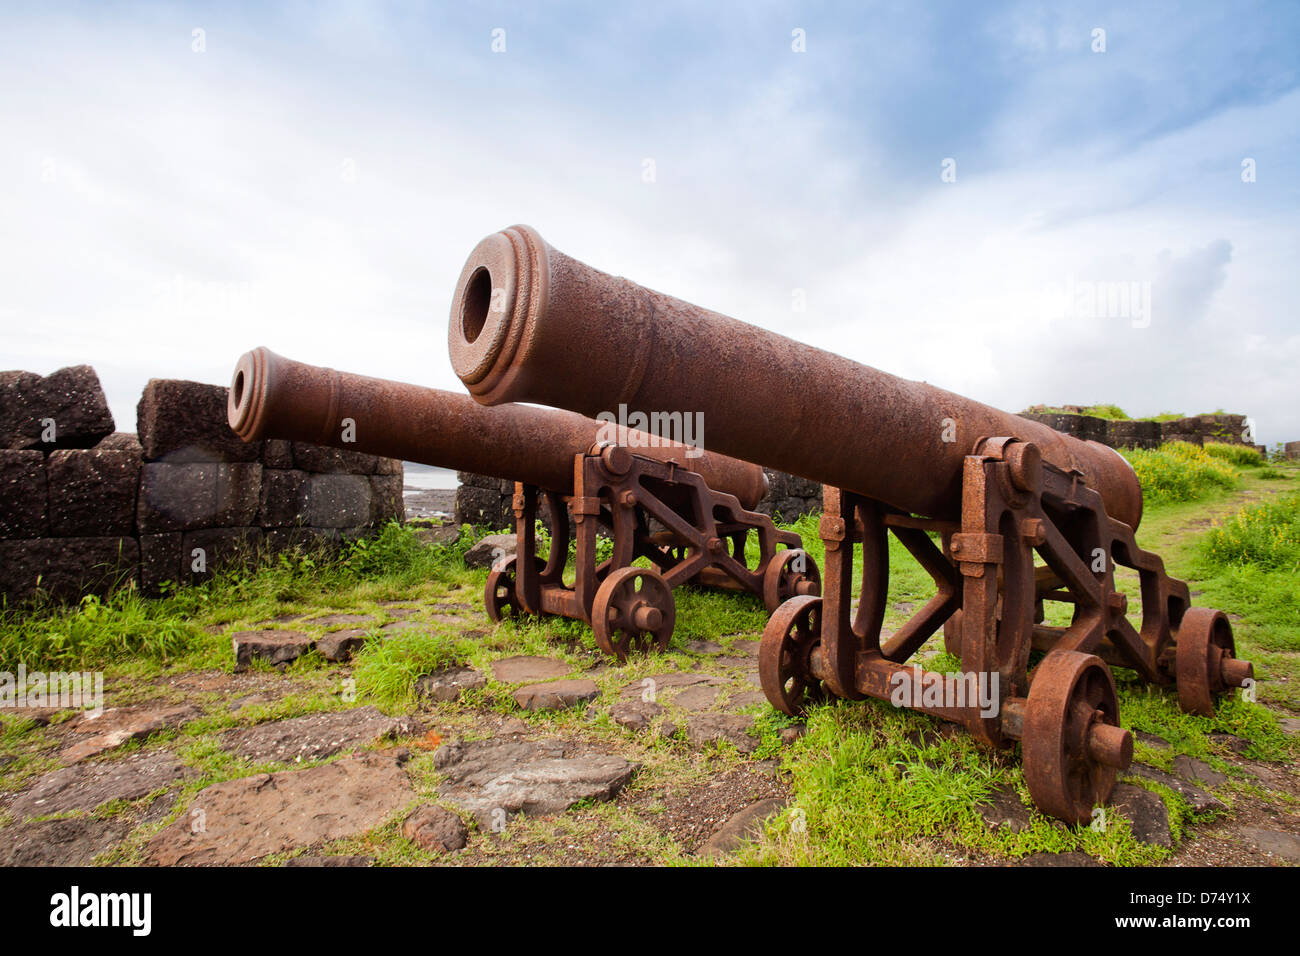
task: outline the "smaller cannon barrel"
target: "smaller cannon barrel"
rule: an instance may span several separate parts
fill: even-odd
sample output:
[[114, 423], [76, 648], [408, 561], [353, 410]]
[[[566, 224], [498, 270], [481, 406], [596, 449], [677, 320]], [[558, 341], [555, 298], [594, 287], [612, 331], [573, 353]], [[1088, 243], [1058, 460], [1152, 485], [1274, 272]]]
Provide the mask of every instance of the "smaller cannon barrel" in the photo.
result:
[[[237, 363], [228, 395], [229, 426], [245, 441], [271, 438], [319, 444], [512, 480], [568, 495], [574, 486], [574, 457], [591, 449], [608, 425], [576, 413], [518, 405], [485, 408], [467, 395], [348, 373], [286, 359], [263, 347], [244, 354]], [[767, 483], [761, 467], [628, 430], [627, 443], [636, 454], [678, 464], [698, 473], [713, 490], [734, 495], [750, 510], [766, 495]], [[353, 422], [346, 442], [344, 422]]]

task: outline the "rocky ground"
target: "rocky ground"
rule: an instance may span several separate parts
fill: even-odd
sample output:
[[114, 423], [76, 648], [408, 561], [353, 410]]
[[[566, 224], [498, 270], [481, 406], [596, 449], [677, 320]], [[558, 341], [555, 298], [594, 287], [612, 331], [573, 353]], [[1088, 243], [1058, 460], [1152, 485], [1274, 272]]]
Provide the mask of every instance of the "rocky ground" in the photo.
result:
[[[332, 638], [378, 624], [380, 634], [439, 624], [482, 636], [482, 611], [462, 600], [422, 605], [390, 603], [373, 620], [337, 613], [261, 622], [265, 627], [231, 634], [235, 648], [255, 648], [247, 669], [172, 673], [145, 684], [118, 677], [106, 690], [110, 706], [98, 717], [67, 710], [26, 710], [5, 734], [23, 734], [29, 773], [3, 783], [0, 865], [119, 863], [174, 865], [438, 863], [609, 863], [633, 865], [726, 858], [768, 818], [785, 812], [791, 791], [780, 757], [801, 734], [801, 726], [774, 727], [758, 718], [771, 712], [758, 689], [756, 634], [692, 642], [681, 653], [623, 668], [563, 646], [551, 654], [498, 654], [486, 668], [450, 667], [420, 680], [418, 704], [396, 716], [348, 699], [351, 666], [299, 671], [289, 661]], [[1221, 788], [1234, 809], [1187, 833], [1170, 863], [1209, 864], [1300, 862], [1299, 779], [1294, 767], [1233, 758], [1254, 782], [1249, 794], [1205, 762], [1179, 757], [1170, 772], [1136, 763], [1130, 775], [1150, 777], [1182, 794], [1200, 811], [1225, 811]], [[1169, 847], [1172, 838], [1164, 803], [1150, 791], [1125, 782], [1113, 801], [1141, 841]], [[1032, 812], [1014, 792], [997, 792], [981, 813], [991, 829], [1025, 827]], [[1096, 862], [1079, 853], [1036, 853], [1019, 861], [1030, 866]], [[324, 693], [334, 698], [328, 709], [277, 717]], [[1008, 861], [955, 851], [951, 861], [976, 865]], [[1146, 734], [1142, 743], [1158, 748], [1169, 744]]]
[[[740, 861], [798, 862], [790, 842], [820, 838], [836, 821], [804, 821], [805, 787], [837, 787], [863, 764], [841, 766], [809, 727], [776, 714], [758, 689], [758, 629], [712, 626], [705, 637], [685, 636], [692, 614], [682, 614], [671, 651], [615, 663], [575, 636], [577, 625], [492, 626], [482, 610], [482, 571], [461, 571], [379, 598], [353, 597], [346, 608], [324, 605], [207, 625], [215, 655], [205, 666], [125, 667], [107, 674], [103, 714], [47, 707], [0, 713], [0, 865], [395, 865], [566, 864], [663, 865]], [[1189, 752], [1185, 742], [1139, 731], [1136, 762], [1118, 786], [1110, 809], [1141, 847], [1159, 847], [1172, 865], [1267, 865], [1300, 863], [1300, 776], [1293, 761], [1254, 759], [1251, 740], [1216, 730]], [[1002, 783], [972, 803], [988, 842], [949, 830], [887, 825], [871, 837], [887, 862], [963, 865], [1087, 865], [1116, 860], [1032, 809], [1022, 786]], [[951, 725], [912, 716], [906, 725], [888, 707], [870, 702], [825, 709], [860, 715], [858, 730], [884, 727], [878, 746], [908, 734], [905, 774], [945, 781], [953, 753], [966, 766], [1015, 765], [1014, 753], [982, 764], [968, 751], [942, 753], [964, 739]], [[420, 666], [402, 650], [428, 637], [456, 651], [436, 667]], [[1278, 711], [1282, 733], [1300, 733], [1300, 718]], [[399, 689], [387, 696], [375, 675], [398, 676]], [[738, 599], [725, 597], [715, 612], [723, 622]], [[762, 620], [755, 601], [746, 620]], [[428, 528], [430, 543], [448, 537]]]

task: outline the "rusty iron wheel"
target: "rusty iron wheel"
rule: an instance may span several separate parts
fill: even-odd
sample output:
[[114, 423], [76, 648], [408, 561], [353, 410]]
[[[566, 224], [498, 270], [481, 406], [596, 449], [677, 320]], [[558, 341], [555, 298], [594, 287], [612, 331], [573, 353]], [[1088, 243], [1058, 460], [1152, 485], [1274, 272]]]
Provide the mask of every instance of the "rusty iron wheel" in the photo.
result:
[[620, 662], [625, 661], [630, 650], [634, 649], [647, 651], [652, 647], [661, 652], [667, 649], [675, 624], [675, 603], [671, 591], [661, 575], [650, 569], [625, 566], [610, 573], [597, 590], [593, 604], [591, 619], [595, 639], [601, 649], [617, 657]]
[[759, 672], [761, 686], [770, 703], [778, 710], [790, 716], [801, 716], [810, 705], [827, 700], [830, 695], [820, 680], [811, 674], [810, 657], [819, 642], [822, 607], [822, 597], [812, 595], [799, 595], [783, 603], [770, 618], [764, 632], [759, 651]]
[[[1235, 661], [1235, 646], [1230, 623], [1222, 611], [1197, 607], [1185, 611], [1176, 635], [1175, 658], [1177, 688], [1180, 707], [1185, 712], [1209, 717], [1214, 715], [1215, 698], [1230, 686], [1239, 686], [1240, 679], [1230, 685], [1224, 678], [1224, 661]], [[1250, 666], [1238, 661], [1237, 666]]]
[[1119, 770], [1127, 768], [1132, 756], [1132, 735], [1118, 726], [1118, 702], [1111, 670], [1098, 657], [1071, 650], [1052, 650], [1038, 666], [1029, 691], [1022, 742], [1024, 775], [1032, 798], [1042, 811], [1072, 824], [1089, 821], [1094, 808], [1108, 801]]
[[[803, 595], [818, 596], [821, 592], [820, 572], [814, 560], [802, 549], [785, 549], [773, 555], [764, 573], [763, 584], [763, 598], [768, 613], [773, 614], [784, 603], [794, 597]], [[803, 570], [797, 572], [792, 566], [800, 559], [803, 563]]]
[[495, 623], [511, 618], [516, 618], [522, 615], [522, 608], [517, 598], [515, 572], [516, 557], [512, 556], [495, 567], [489, 574], [486, 581], [484, 598], [486, 611], [490, 619]]

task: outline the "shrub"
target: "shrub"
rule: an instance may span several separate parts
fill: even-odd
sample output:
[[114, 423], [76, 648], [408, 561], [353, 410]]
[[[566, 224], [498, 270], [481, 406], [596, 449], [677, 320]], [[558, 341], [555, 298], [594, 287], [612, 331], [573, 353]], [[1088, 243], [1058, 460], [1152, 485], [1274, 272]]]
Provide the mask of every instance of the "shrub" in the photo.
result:
[[1236, 466], [1255, 467], [1262, 465], [1263, 459], [1257, 450], [1251, 446], [1232, 444], [1207, 442], [1203, 447], [1207, 454]]
[[1204, 557], [1214, 566], [1238, 565], [1253, 565], [1267, 569], [1300, 569], [1300, 494], [1292, 493], [1277, 500], [1243, 509], [1229, 521], [1207, 535], [1202, 545]]
[[1153, 450], [1128, 449], [1121, 452], [1131, 463], [1142, 486], [1144, 499], [1148, 504], [1155, 503], [1196, 500], [1216, 490], [1232, 490], [1236, 485], [1240, 474], [1228, 462], [1207, 452], [1204, 448], [1183, 442], [1171, 442]]

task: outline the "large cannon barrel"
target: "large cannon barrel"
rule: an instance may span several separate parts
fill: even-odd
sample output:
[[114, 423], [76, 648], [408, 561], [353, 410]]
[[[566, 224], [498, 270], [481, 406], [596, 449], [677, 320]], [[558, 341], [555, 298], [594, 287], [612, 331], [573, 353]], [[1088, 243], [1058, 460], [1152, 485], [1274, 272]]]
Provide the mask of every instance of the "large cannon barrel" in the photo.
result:
[[624, 403], [634, 411], [703, 412], [703, 443], [711, 450], [854, 491], [906, 511], [932, 518], [956, 518], [960, 513], [963, 458], [985, 437], [1012, 437], [1037, 444], [1045, 461], [1079, 476], [1102, 495], [1108, 514], [1136, 528], [1142, 512], [1141, 488], [1131, 466], [1111, 447], [1077, 438], [922, 382], [909, 381], [604, 273], [551, 248], [533, 228], [520, 225], [488, 236], [473, 250], [460, 277], [450, 312], [449, 341], [452, 366], [472, 395], [486, 405], [523, 400], [595, 415]]
[[[288, 360], [263, 347], [239, 358], [228, 395], [228, 418], [231, 428], [246, 441], [268, 438], [315, 443], [517, 481], [568, 494], [574, 485], [575, 457], [595, 445], [605, 424], [572, 412], [517, 405], [487, 408], [463, 394], [348, 373]], [[637, 454], [678, 463], [700, 474], [712, 489], [734, 495], [751, 510], [766, 493], [767, 481], [759, 466], [634, 432], [625, 432], [628, 443]]]

